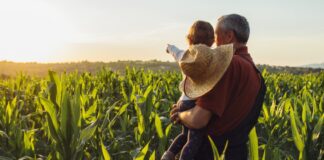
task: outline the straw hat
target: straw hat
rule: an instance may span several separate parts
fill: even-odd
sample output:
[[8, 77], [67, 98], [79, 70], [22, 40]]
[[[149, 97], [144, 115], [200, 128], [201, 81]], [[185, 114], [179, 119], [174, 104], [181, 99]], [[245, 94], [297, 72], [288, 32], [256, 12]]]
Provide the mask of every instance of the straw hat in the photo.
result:
[[184, 54], [183, 58], [180, 60], [179, 64], [182, 71], [187, 77], [180, 83], [179, 89], [187, 96], [193, 99], [197, 98], [205, 94], [211, 90], [217, 83], [220, 80], [227, 69], [232, 59], [234, 50], [233, 48], [233, 44], [229, 44], [227, 45], [223, 45], [216, 47], [218, 48], [212, 49], [205, 45], [194, 45], [189, 48]]

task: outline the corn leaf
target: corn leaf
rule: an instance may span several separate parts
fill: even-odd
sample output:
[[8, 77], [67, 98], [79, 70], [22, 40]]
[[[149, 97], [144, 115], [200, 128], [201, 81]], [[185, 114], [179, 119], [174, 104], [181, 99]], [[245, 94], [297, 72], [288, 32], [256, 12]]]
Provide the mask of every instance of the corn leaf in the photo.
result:
[[322, 114], [322, 115], [316, 124], [313, 130], [312, 135], [312, 140], [316, 145], [316, 142], [318, 139], [322, 129], [324, 118], [324, 114]]
[[99, 121], [97, 121], [91, 124], [87, 127], [81, 131], [80, 140], [81, 138], [81, 144], [83, 144], [91, 138], [94, 134], [97, 128], [97, 122]]
[[157, 133], [159, 137], [159, 138], [163, 138], [164, 136], [162, 126], [162, 124], [158, 114], [155, 114], [155, 126]]
[[303, 152], [304, 148], [304, 143], [302, 139], [300, 133], [299, 135], [298, 129], [296, 123], [294, 111], [292, 107], [290, 109], [290, 119], [292, 132], [294, 141], [297, 148], [300, 152]]
[[208, 134], [208, 138], [212, 148], [214, 159], [215, 160], [219, 160], [220, 158], [217, 147], [216, 146], [214, 142], [210, 136]]
[[149, 143], [151, 142], [148, 142], [141, 150], [137, 156], [136, 156], [135, 160], [144, 160], [145, 157], [149, 148]]
[[255, 127], [254, 127], [249, 134], [249, 139], [250, 157], [251, 155], [250, 159], [253, 160], [257, 160], [259, 159], [258, 146], [258, 139]]
[[54, 104], [50, 101], [49, 100], [42, 97], [40, 97], [40, 102], [44, 108], [47, 113], [49, 114], [49, 118], [51, 119], [53, 126], [54, 129], [57, 130], [59, 129], [57, 128], [59, 128], [57, 119], [56, 114], [57, 114], [54, 107]]
[[111, 160], [111, 157], [105, 147], [101, 139], [101, 148], [102, 154], [104, 158], [104, 160]]
[[155, 153], [157, 152], [153, 151], [154, 152], [150, 155], [149, 160], [155, 160]]

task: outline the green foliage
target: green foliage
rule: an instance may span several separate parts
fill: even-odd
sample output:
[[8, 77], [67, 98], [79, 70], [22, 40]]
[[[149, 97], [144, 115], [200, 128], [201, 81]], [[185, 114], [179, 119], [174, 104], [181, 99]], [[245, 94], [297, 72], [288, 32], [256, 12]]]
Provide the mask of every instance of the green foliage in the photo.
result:
[[253, 128], [250, 133], [249, 136], [249, 143], [250, 159], [253, 160], [258, 160], [259, 158], [258, 143], [258, 139], [257, 135], [256, 130], [257, 129]]
[[[180, 95], [178, 84], [182, 77], [179, 72], [163, 71], [156, 71], [128, 68], [121, 72], [103, 69], [95, 73], [84, 72], [80, 73], [76, 72], [60, 74], [50, 71], [46, 78], [33, 77], [20, 74], [13, 78], [0, 79], [0, 159], [125, 159], [159, 159], [174, 137], [180, 132], [181, 126], [173, 126], [169, 119], [170, 106], [177, 101]], [[323, 150], [324, 146], [323, 129], [324, 117], [323, 113], [324, 93], [324, 72], [299, 75], [284, 73], [269, 73], [264, 69], [263, 73], [267, 86], [267, 91], [259, 122], [251, 132], [249, 138], [250, 159], [323, 159]], [[214, 142], [210, 141], [214, 149], [215, 159], [224, 159], [224, 153], [219, 155]]]

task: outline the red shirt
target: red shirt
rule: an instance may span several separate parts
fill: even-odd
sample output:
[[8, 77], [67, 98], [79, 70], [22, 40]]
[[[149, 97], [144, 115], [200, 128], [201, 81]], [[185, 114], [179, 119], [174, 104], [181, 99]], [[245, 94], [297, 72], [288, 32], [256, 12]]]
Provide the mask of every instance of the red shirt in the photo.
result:
[[221, 79], [214, 87], [211, 91], [201, 97], [197, 99], [196, 103], [198, 106], [211, 111], [213, 115], [208, 125], [208, 134], [213, 135], [221, 135], [235, 128], [248, 114], [253, 106], [257, 96], [260, 86], [260, 79], [256, 71], [253, 66], [254, 64], [246, 46], [241, 48], [237, 49], [230, 64], [228, 68]]

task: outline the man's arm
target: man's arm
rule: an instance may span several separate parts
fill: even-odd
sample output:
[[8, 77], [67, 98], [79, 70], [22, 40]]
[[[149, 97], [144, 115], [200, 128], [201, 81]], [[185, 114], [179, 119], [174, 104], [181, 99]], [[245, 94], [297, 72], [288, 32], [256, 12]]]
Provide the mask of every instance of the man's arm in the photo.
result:
[[195, 107], [186, 111], [180, 112], [178, 114], [179, 119], [182, 123], [183, 124], [189, 128], [195, 129], [199, 129], [204, 127], [207, 126], [208, 123], [212, 115], [212, 113], [208, 110], [202, 108], [198, 106], [195, 106]]

